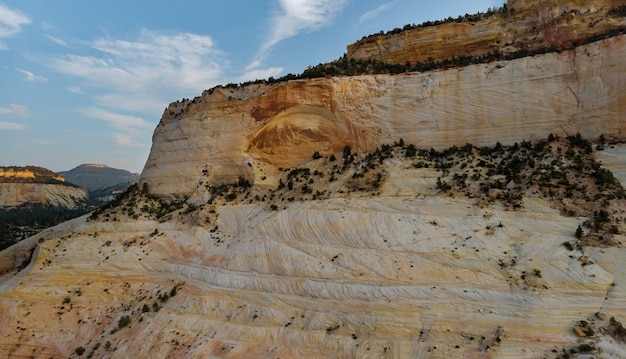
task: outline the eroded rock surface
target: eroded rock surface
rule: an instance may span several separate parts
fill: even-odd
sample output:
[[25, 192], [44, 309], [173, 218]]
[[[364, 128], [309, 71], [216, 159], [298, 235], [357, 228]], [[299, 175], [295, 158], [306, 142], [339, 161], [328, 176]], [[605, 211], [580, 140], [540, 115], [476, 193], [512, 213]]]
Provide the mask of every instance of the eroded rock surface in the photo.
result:
[[[396, 153], [372, 170], [386, 175], [376, 191], [343, 192], [355, 178], [350, 169], [337, 175], [335, 193], [323, 180], [336, 170], [327, 156], [307, 163], [307, 167], [325, 173], [308, 186], [327, 195], [318, 200], [280, 199], [290, 195], [300, 196], [301, 177], [287, 177], [297, 183], [292, 191], [249, 188], [230, 199], [228, 195], [203, 201], [202, 188], [182, 206], [158, 220], [149, 214], [156, 201], [150, 198], [130, 198], [137, 208], [147, 208], [138, 219], [131, 219], [126, 204], [40, 243], [29, 266], [16, 274], [6, 273], [0, 289], [1, 311], [5, 325], [1, 328], [0, 355], [7, 357], [32, 356], [60, 358], [71, 356], [79, 346], [98, 356], [123, 357], [322, 358], [384, 357], [459, 358], [486, 358], [497, 357], [536, 358], [577, 347], [580, 343], [574, 328], [581, 320], [593, 322], [595, 326], [608, 325], [608, 318], [626, 319], [623, 290], [626, 285], [626, 271], [619, 269], [626, 255], [623, 246], [597, 247], [563, 245], [576, 242], [575, 229], [585, 218], [563, 216], [551, 203], [527, 190], [523, 208], [516, 210], [456, 194], [442, 194], [436, 187], [441, 172], [431, 167], [419, 167]], [[626, 353], [626, 346], [604, 335], [600, 341], [585, 337], [581, 339], [595, 344], [598, 357], [613, 358]], [[269, 197], [253, 200], [254, 193]], [[594, 315], [603, 312], [604, 321]]]
[[[550, 133], [566, 136], [579, 132], [591, 139], [602, 135], [619, 138], [625, 129], [622, 115], [626, 110], [624, 58], [621, 54], [626, 47], [626, 36], [619, 36], [585, 45], [569, 51], [424, 73], [409, 73], [397, 75], [369, 75], [292, 81], [269, 85], [259, 84], [236, 88], [216, 88], [191, 101], [187, 100], [170, 105], [153, 135], [153, 145], [140, 181], [149, 184], [152, 192], [160, 196], [181, 197], [192, 194], [203, 171], [207, 172], [211, 183], [231, 182], [242, 175], [260, 185], [266, 180], [271, 182], [279, 166], [297, 166], [310, 158], [317, 151], [326, 154], [346, 144], [360, 150], [371, 151], [381, 144], [389, 144], [401, 138], [422, 148], [442, 149], [454, 145], [493, 145], [495, 140], [504, 144], [546, 138]], [[279, 147], [268, 151], [269, 142], [259, 135], [281, 131]]]

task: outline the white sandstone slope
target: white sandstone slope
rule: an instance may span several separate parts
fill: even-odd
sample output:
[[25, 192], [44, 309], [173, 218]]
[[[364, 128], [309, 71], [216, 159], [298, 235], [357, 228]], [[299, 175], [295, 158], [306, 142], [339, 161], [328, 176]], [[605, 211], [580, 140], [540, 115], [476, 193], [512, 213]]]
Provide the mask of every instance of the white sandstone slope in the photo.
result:
[[[581, 320], [595, 321], [598, 329], [612, 316], [622, 321], [626, 317], [623, 290], [626, 285], [626, 271], [619, 269], [626, 252], [618, 247], [585, 247], [568, 250], [562, 243], [575, 241], [574, 231], [583, 218], [561, 216], [544, 198], [525, 196], [523, 209], [513, 212], [497, 204], [478, 206], [475, 199], [440, 194], [435, 188], [439, 172], [432, 169], [411, 167], [403, 160], [389, 159], [381, 166], [387, 175], [379, 193], [337, 193], [325, 199], [282, 201], [276, 211], [269, 208], [271, 202], [240, 198], [188, 211], [186, 206], [170, 214], [166, 222], [149, 220], [144, 213], [139, 220], [129, 219], [125, 205], [58, 238], [40, 243], [32, 264], [0, 286], [0, 314], [4, 324], [0, 331], [0, 356], [70, 357], [79, 346], [97, 357], [327, 358], [540, 358], [577, 347], [581, 343], [597, 342], [596, 358], [611, 358], [626, 354], [626, 345], [607, 337], [579, 339], [572, 328]], [[137, 208], [154, 205], [154, 199], [135, 199]], [[599, 311], [606, 315], [604, 322], [593, 315]]]

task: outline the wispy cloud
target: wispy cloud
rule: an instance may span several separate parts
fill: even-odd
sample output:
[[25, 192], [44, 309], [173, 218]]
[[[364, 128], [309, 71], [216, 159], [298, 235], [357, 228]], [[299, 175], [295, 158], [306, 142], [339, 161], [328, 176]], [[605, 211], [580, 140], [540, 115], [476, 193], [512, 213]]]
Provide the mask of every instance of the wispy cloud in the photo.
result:
[[[256, 65], [260, 64], [260, 62], [275, 45], [281, 41], [296, 35], [303, 31], [311, 31], [319, 28], [331, 22], [337, 13], [339, 13], [350, 0], [279, 0], [280, 10], [272, 19], [272, 28], [270, 34], [267, 39], [262, 45], [259, 52]], [[247, 67], [250, 69], [254, 67], [255, 63]]]
[[48, 79], [44, 77], [35, 75], [35, 74], [29, 71], [22, 69], [16, 67], [15, 69], [21, 73], [25, 75], [25, 76], [24, 80], [30, 82], [46, 82]]
[[55, 43], [61, 46], [68, 48], [71, 47], [66, 42], [60, 39], [53, 36], [49, 35], [46, 34], [45, 36]]
[[65, 89], [68, 91], [72, 93], [79, 94], [83, 94], [83, 92], [81, 88], [77, 86], [69, 86]]
[[266, 79], [270, 77], [275, 77], [283, 72], [283, 67], [273, 67], [261, 69], [259, 68], [260, 64], [254, 64], [253, 66], [249, 66], [244, 73], [237, 81], [242, 82], [253, 80], [262, 79]]
[[389, 2], [382, 5], [373, 10], [367, 12], [363, 14], [359, 17], [359, 23], [363, 23], [371, 20], [375, 18], [380, 16], [383, 12], [387, 10], [397, 2], [397, 0], [396, 0]]
[[105, 121], [112, 125], [115, 128], [128, 130], [135, 128], [142, 128], [151, 127], [151, 124], [139, 117], [120, 114], [99, 108], [92, 107], [78, 109], [78, 112], [84, 115], [84, 116]]
[[27, 128], [24, 125], [16, 123], [10, 122], [0, 121], [0, 130], [22, 130]]
[[136, 141], [134, 137], [128, 134], [115, 133], [113, 136], [116, 141], [117, 145], [121, 147], [127, 147], [136, 148], [143, 147], [143, 144], [140, 143]]
[[104, 107], [154, 114], [172, 100], [172, 96], [182, 94], [195, 94], [220, 82], [228, 64], [223, 53], [217, 49], [211, 37], [189, 33], [167, 34], [144, 29], [135, 40], [123, 40], [106, 37], [88, 43], [89, 48], [80, 53], [74, 53], [51, 59], [49, 64], [55, 71], [85, 80], [80, 86], [98, 88], [102, 90], [96, 97], [98, 104]]
[[[10, 104], [9, 107], [0, 107], [0, 116], [15, 117], [26, 117], [30, 115], [28, 108], [24, 106], [15, 104]], [[16, 122], [0, 121], [0, 130], [23, 130], [27, 128], [25, 125]]]
[[56, 27], [53, 25], [47, 22], [42, 22], [41, 25], [42, 29], [47, 30], [54, 30]]
[[95, 107], [80, 108], [77, 111], [87, 117], [96, 119], [107, 122], [113, 127], [122, 131], [113, 134], [112, 136], [116, 143], [120, 147], [129, 147], [133, 148], [144, 147], [144, 144], [137, 140], [136, 137], [141, 135], [148, 128], [152, 127], [152, 125], [140, 117], [126, 115]]
[[45, 140], [37, 138], [32, 138], [34, 139], [29, 140], [33, 143], [40, 145], [51, 145], [52, 143], [52, 142]]
[[[7, 38], [12, 36], [20, 32], [23, 25], [31, 24], [31, 19], [20, 11], [15, 9], [12, 9], [0, 2], [0, 39]], [[0, 41], [0, 50], [6, 50], [7, 46]]]
[[26, 117], [30, 115], [30, 113], [27, 107], [22, 105], [12, 104], [10, 104], [9, 107], [0, 107], [0, 116], [11, 116]]

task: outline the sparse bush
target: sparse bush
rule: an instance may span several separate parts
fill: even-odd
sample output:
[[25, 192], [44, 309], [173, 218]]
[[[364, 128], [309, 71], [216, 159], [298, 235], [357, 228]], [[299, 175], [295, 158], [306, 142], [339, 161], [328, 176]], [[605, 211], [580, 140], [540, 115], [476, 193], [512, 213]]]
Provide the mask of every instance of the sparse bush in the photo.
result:
[[76, 354], [79, 356], [82, 356], [86, 350], [84, 347], [80, 346], [76, 348], [74, 352]]
[[[579, 224], [577, 228], [575, 234], [576, 238], [581, 239], [583, 237], [584, 233], [582, 228]], [[565, 242], [568, 243], [570, 242]]]
[[131, 322], [131, 320], [130, 316], [126, 315], [127, 316], [122, 316], [118, 321], [118, 326], [117, 328], [118, 330], [128, 326]]
[[582, 353], [590, 353], [594, 351], [595, 351], [595, 347], [591, 344], [587, 343], [583, 343], [578, 346], [578, 351]]
[[343, 158], [347, 158], [348, 157], [351, 155], [351, 147], [348, 145], [346, 145], [343, 150]]

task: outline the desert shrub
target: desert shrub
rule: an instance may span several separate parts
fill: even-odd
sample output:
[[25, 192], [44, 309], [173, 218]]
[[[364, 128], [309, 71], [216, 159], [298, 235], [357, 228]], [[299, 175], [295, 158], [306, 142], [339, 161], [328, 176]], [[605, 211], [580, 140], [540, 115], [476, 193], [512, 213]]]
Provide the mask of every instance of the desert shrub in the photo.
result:
[[118, 330], [128, 326], [131, 322], [131, 320], [130, 316], [126, 315], [127, 316], [122, 316], [118, 321]]

